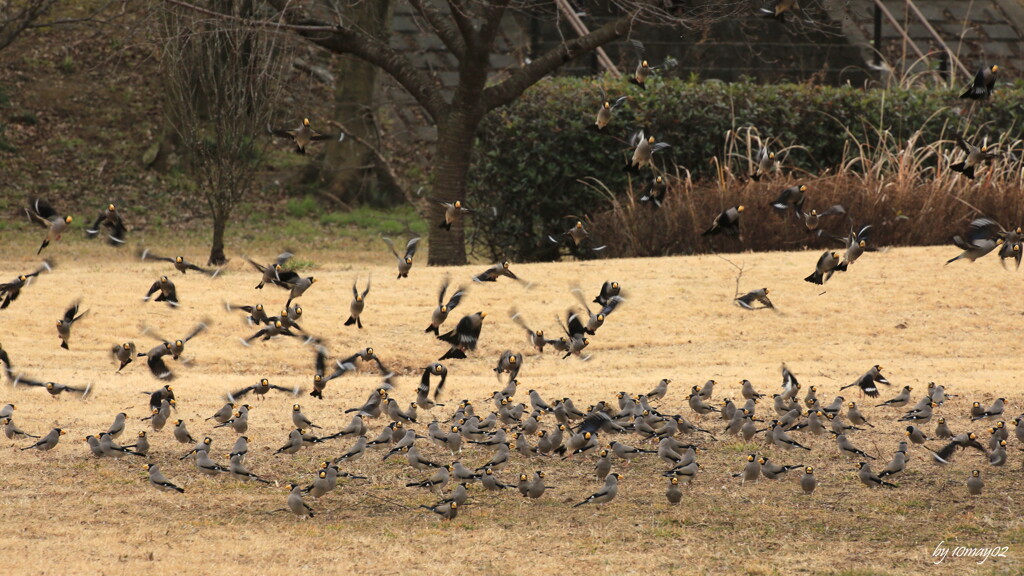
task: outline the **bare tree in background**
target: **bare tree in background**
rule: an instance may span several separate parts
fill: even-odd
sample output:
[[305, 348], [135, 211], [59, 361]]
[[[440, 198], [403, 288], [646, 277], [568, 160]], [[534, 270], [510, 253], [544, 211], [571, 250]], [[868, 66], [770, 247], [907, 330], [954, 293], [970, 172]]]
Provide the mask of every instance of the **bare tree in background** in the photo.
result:
[[35, 26], [40, 19], [45, 16], [57, 0], [0, 0], [0, 50], [6, 49], [23, 31]]
[[[606, 0], [619, 16], [582, 36], [568, 35], [562, 44], [492, 79], [491, 55], [495, 52], [503, 20], [515, 12], [548, 13], [553, 21], [565, 17], [555, 6], [567, 3], [537, 0], [405, 0], [417, 15], [424, 31], [435, 35], [458, 63], [458, 84], [449, 96], [438, 80], [414, 65], [406, 55], [372, 33], [358, 26], [348, 15], [360, 4], [374, 0], [343, 0], [300, 2], [289, 0], [265, 0], [279, 12], [263, 25], [282, 23], [311, 42], [338, 54], [348, 54], [385, 71], [417, 101], [437, 130], [436, 149], [431, 167], [430, 196], [449, 202], [466, 198], [468, 174], [478, 125], [490, 111], [515, 101], [525, 90], [569, 61], [629, 34], [637, 24], [699, 28], [752, 10], [749, 0]], [[444, 210], [439, 204], [430, 203], [429, 263], [433, 265], [455, 265], [467, 263], [463, 225], [459, 220], [448, 231], [437, 226]], [[188, 0], [163, 0], [177, 6], [189, 6]]]
[[250, 26], [245, 21], [255, 17], [253, 1], [210, 0], [203, 8], [231, 17], [222, 19], [191, 10], [172, 6], [161, 15], [164, 35], [162, 61], [166, 89], [165, 110], [186, 151], [186, 164], [196, 180], [201, 197], [206, 201], [213, 220], [213, 234], [209, 265], [225, 264], [224, 241], [225, 231], [235, 205], [253, 189], [255, 172], [263, 156], [268, 140], [266, 134], [270, 113], [281, 86], [283, 59], [278, 53], [281, 37], [268, 28]]

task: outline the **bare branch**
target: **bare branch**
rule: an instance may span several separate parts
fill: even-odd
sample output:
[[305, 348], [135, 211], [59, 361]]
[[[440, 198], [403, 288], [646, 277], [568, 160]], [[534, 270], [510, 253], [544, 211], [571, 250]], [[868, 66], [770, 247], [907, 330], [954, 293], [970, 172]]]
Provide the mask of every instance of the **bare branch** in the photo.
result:
[[6, 2], [0, 3], [0, 51], [10, 45], [24, 31], [34, 26], [36, 21], [46, 15], [56, 0], [25, 0], [21, 2]]
[[473, 49], [476, 43], [477, 39], [476, 31], [471, 19], [464, 6], [457, 0], [448, 0], [449, 9], [456, 24], [468, 48]]
[[603, 26], [584, 36], [566, 42], [552, 49], [542, 56], [516, 71], [508, 78], [499, 84], [485, 89], [483, 97], [484, 110], [490, 110], [511, 103], [527, 89], [545, 76], [576, 57], [584, 53], [625, 35], [628, 31], [633, 19], [631, 15], [626, 15]]
[[328, 123], [338, 128], [346, 137], [351, 139], [361, 146], [370, 151], [374, 158], [375, 165], [388, 184], [399, 190], [404, 196], [411, 206], [415, 207], [419, 204], [416, 200], [409, 192], [407, 187], [403, 185], [387, 158], [383, 155], [379, 148], [366, 140], [348, 130], [342, 123], [335, 120], [329, 120]]
[[461, 61], [466, 51], [466, 43], [460, 34], [430, 0], [409, 0], [410, 5], [420, 13], [452, 54]]

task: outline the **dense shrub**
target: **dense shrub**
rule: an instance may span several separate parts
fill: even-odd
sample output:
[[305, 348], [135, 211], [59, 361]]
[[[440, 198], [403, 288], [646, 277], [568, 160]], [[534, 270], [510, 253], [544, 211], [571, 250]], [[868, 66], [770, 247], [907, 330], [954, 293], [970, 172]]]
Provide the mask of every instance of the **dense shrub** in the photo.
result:
[[[745, 215], [747, 230], [780, 220], [765, 207], [784, 182], [806, 181], [812, 190], [807, 207], [822, 210], [835, 200], [847, 207], [855, 220], [893, 227], [918, 216], [925, 197], [943, 214], [943, 227], [908, 224], [891, 241], [903, 243], [934, 243], [948, 236], [967, 212], [978, 210], [1009, 210], [1006, 218], [1019, 220], [1020, 164], [1002, 163], [1002, 177], [969, 182], [944, 170], [953, 151], [955, 134], [963, 133], [973, 140], [1003, 141], [1000, 151], [1020, 150], [1017, 135], [1024, 119], [1024, 90], [1004, 88], [982, 105], [959, 100], [955, 92], [914, 89], [867, 89], [828, 86], [731, 84], [665, 79], [643, 91], [608, 77], [599, 79], [554, 78], [536, 85], [514, 104], [489, 115], [481, 130], [472, 175], [471, 199], [476, 205], [496, 208], [494, 221], [482, 221], [473, 240], [491, 256], [527, 260], [557, 259], [560, 250], [544, 240], [546, 235], [567, 230], [577, 216], [590, 222], [598, 243], [609, 243], [608, 254], [641, 255], [705, 251], [723, 247], [701, 240], [699, 234], [719, 210], [745, 201], [757, 208]], [[661, 170], [675, 176], [672, 194], [679, 195], [660, 216], [648, 210], [626, 210], [650, 181], [651, 171], [632, 177], [622, 169], [631, 151], [626, 141], [639, 128], [672, 146], [655, 157]], [[751, 158], [765, 139], [783, 160], [783, 178], [768, 185], [746, 183]], [[602, 99], [598, 84], [613, 98], [624, 93], [630, 96], [604, 134], [588, 130]], [[738, 248], [779, 249], [803, 241], [787, 234], [747, 233]], [[982, 186], [988, 209], [950, 194]], [[640, 244], [622, 242], [620, 227], [628, 225], [649, 238]], [[814, 185], [815, 177], [840, 175]], [[930, 191], [916, 195], [928, 182]], [[913, 141], [910, 155], [901, 153]]]

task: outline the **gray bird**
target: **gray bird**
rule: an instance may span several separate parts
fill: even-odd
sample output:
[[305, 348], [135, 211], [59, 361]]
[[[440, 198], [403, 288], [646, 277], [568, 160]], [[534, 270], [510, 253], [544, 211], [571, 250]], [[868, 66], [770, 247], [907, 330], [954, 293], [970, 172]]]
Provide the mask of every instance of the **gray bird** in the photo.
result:
[[596, 130], [601, 131], [609, 124], [613, 117], [613, 111], [627, 100], [628, 96], [621, 96], [613, 102], [605, 99], [602, 104], [596, 115], [595, 121], [593, 126]]
[[432, 506], [420, 505], [420, 507], [439, 515], [444, 521], [449, 521], [457, 517], [458, 503], [453, 501], [454, 502], [448, 502], [442, 503]]
[[26, 433], [17, 426], [9, 416], [0, 419], [0, 423], [2, 423], [5, 436], [9, 439], [13, 440], [30, 439], [28, 438], [39, 439], [40, 437]]
[[439, 292], [438, 299], [438, 305], [432, 313], [430, 325], [423, 332], [432, 332], [435, 336], [439, 336], [439, 327], [446, 321], [449, 314], [452, 310], [458, 306], [466, 292], [464, 287], [460, 287], [451, 295], [446, 304], [445, 299], [445, 294], [451, 281], [446, 277]]
[[877, 407], [887, 406], [896, 407], [901, 407], [906, 405], [910, 399], [910, 394], [912, 390], [912, 386], [904, 386], [901, 392], [893, 398], [876, 406]]
[[972, 470], [971, 474], [967, 481], [967, 487], [970, 495], [981, 495], [984, 485], [981, 475], [979, 470]]
[[141, 456], [145, 456], [146, 455], [119, 445], [113, 439], [108, 433], [101, 433], [99, 439], [99, 448], [104, 456], [118, 458], [126, 454]]
[[71, 329], [75, 322], [81, 319], [89, 311], [84, 311], [80, 314], [78, 313], [79, 309], [79, 303], [75, 301], [65, 312], [62, 318], [56, 321], [56, 326], [59, 337], [61, 340], [61, 348], [65, 349], [69, 349], [68, 343], [71, 337]]
[[[822, 233], [818, 230], [822, 218], [824, 218], [835, 215], [841, 215], [846, 213], [844, 207], [838, 204], [830, 207], [820, 213], [813, 209], [809, 212], [802, 213], [801, 215], [806, 229], [810, 232], [818, 231], [818, 235]], [[839, 269], [837, 265], [837, 270]]]
[[851, 401], [848, 405], [847, 417], [854, 426], [866, 425], [874, 429], [874, 425], [867, 421], [865, 417], [861, 414], [855, 402]]
[[776, 480], [789, 471], [793, 470], [802, 469], [804, 465], [780, 465], [770, 462], [769, 457], [762, 457], [760, 459], [762, 475], [771, 480]]
[[967, 155], [963, 161], [949, 165], [949, 169], [956, 172], [960, 172], [970, 179], [974, 179], [976, 168], [986, 162], [999, 157], [1001, 155], [991, 153], [986, 145], [976, 146], [967, 142], [959, 135], [956, 135], [957, 146], [963, 150]]
[[817, 480], [813, 473], [815, 468], [808, 466], [804, 468], [804, 473], [800, 479], [800, 484], [804, 494], [808, 495], [813, 493], [817, 484]]
[[679, 486], [679, 479], [674, 476], [669, 479], [669, 484], [666, 493], [666, 497], [670, 505], [677, 505], [681, 502], [682, 496], [682, 492]]
[[353, 283], [352, 289], [353, 295], [353, 299], [350, 305], [350, 315], [344, 324], [346, 326], [356, 324], [359, 329], [363, 328], [360, 316], [364, 309], [365, 305], [365, 298], [370, 289], [371, 283], [371, 279], [368, 278], [365, 290], [360, 294], [357, 287], [357, 281]]
[[605, 504], [614, 499], [617, 494], [618, 487], [618, 483], [621, 477], [618, 473], [611, 473], [606, 477], [604, 486], [598, 491], [594, 493], [582, 501], [572, 507], [579, 507], [589, 503], [601, 505]]
[[407, 242], [404, 256], [400, 256], [395, 249], [394, 243], [390, 238], [382, 237], [383, 241], [388, 245], [397, 262], [398, 274], [397, 279], [407, 278], [412, 265], [418, 242], [421, 241], [419, 237], [412, 238]]
[[443, 219], [438, 227], [449, 231], [454, 223], [461, 219], [465, 215], [475, 212], [473, 210], [465, 206], [461, 200], [455, 200], [453, 203], [435, 199], [434, 201], [444, 208]]
[[206, 419], [206, 421], [213, 420], [220, 424], [227, 422], [232, 418], [234, 412], [235, 406], [232, 402], [228, 402], [223, 406], [212, 416]]
[[228, 471], [231, 477], [242, 482], [247, 482], [253, 480], [266, 484], [270, 484], [271, 482], [247, 470], [242, 463], [242, 457], [237, 455], [235, 456], [228, 455], [229, 461], [229, 466]]
[[841, 387], [840, 391], [856, 386], [860, 388], [863, 393], [868, 396], [874, 398], [879, 396], [879, 392], [876, 383], [890, 385], [890, 382], [881, 374], [882, 368], [879, 364], [874, 366], [852, 383]]
[[299, 394], [300, 390], [298, 387], [289, 388], [271, 384], [267, 378], [262, 378], [257, 383], [229, 393], [226, 398], [230, 402], [235, 402], [243, 397], [250, 392], [261, 398], [272, 390], [277, 390], [296, 396]]
[[848, 237], [844, 239], [846, 246], [842, 261], [836, 268], [837, 271], [847, 271], [849, 265], [854, 263], [864, 252], [867, 248], [868, 237], [866, 232], [873, 226], [867, 225], [857, 231], [852, 227]]
[[288, 509], [291, 513], [304, 520], [315, 516], [314, 511], [304, 501], [302, 497], [302, 489], [300, 485], [292, 483], [286, 486], [290, 491], [287, 501], [287, 505]]
[[802, 213], [802, 208], [805, 201], [805, 196], [807, 189], [806, 185], [801, 184], [788, 187], [782, 190], [777, 198], [768, 204], [780, 214], [792, 209], [798, 219]]
[[54, 448], [58, 443], [61, 436], [66, 434], [66, 431], [60, 428], [54, 428], [48, 433], [31, 446], [21, 448], [20, 450], [36, 449], [42, 451], [48, 451]]
[[939, 439], [946, 439], [950, 438], [954, 435], [952, 431], [947, 424], [945, 418], [939, 418], [937, 421], [936, 430], [935, 428], [934, 436]]
[[897, 450], [893, 455], [892, 459], [888, 462], [884, 469], [879, 473], [879, 477], [883, 478], [903, 472], [906, 464], [906, 452], [903, 450]]
[[273, 263], [265, 266], [258, 263], [250, 259], [246, 259], [254, 268], [262, 274], [261, 280], [255, 288], [262, 289], [266, 283], [278, 284], [280, 281], [280, 274], [282, 271], [282, 267], [287, 261], [293, 257], [292, 253], [286, 251], [278, 255]]
[[982, 411], [978, 414], [972, 416], [971, 420], [974, 421], [984, 419], [989, 419], [996, 418], [1002, 415], [1004, 411], [1005, 398], [997, 398], [990, 407]]
[[272, 128], [268, 125], [268, 131], [275, 136], [292, 140], [296, 147], [295, 153], [305, 155], [307, 146], [311, 143], [315, 141], [338, 140], [340, 142], [344, 137], [344, 132], [337, 135], [322, 133], [312, 128], [308, 118], [303, 118], [302, 122], [297, 128], [289, 129], [276, 129]]
[[776, 160], [776, 155], [765, 146], [760, 149], [757, 155], [754, 173], [750, 174], [750, 179], [756, 182], [760, 180], [763, 176], [767, 176], [776, 170], [778, 164]]
[[768, 296], [771, 291], [767, 288], [763, 288], [753, 290], [739, 297], [735, 298], [734, 302], [739, 306], [746, 309], [751, 310], [760, 309], [752, 305], [756, 302], [761, 304], [760, 308], [774, 309], [774, 306]]
[[118, 438], [124, 433], [127, 414], [123, 412], [116, 415], [114, 420], [106, 432], [114, 438]]
[[148, 471], [148, 477], [150, 484], [159, 489], [165, 491], [175, 491], [181, 493], [185, 493], [184, 489], [177, 486], [165, 478], [156, 464], [147, 464], [142, 467]]
[[1006, 448], [1007, 440], [1000, 440], [995, 449], [990, 453], [989, 460], [990, 465], [995, 466], [1002, 466], [1006, 463], [1007, 457]]
[[228, 472], [228, 469], [225, 468], [211, 459], [208, 451], [200, 451], [195, 453], [195, 457], [197, 469], [202, 473], [206, 475], [213, 476], [223, 472]]
[[981, 67], [974, 77], [972, 85], [959, 97], [963, 99], [982, 100], [986, 99], [993, 93], [998, 69], [998, 65], [991, 65], [993, 66]]
[[137, 351], [134, 342], [129, 341], [122, 344], [112, 346], [111, 353], [115, 360], [119, 362], [118, 372], [133, 361], [137, 355]]
[[999, 238], [995, 230], [1000, 226], [992, 220], [987, 218], [978, 218], [971, 222], [969, 226], [966, 240], [958, 235], [953, 236], [952, 240], [955, 245], [963, 251], [961, 254], [947, 261], [945, 265], [961, 259], [967, 259], [972, 262], [990, 253], [1003, 243], [1003, 239]]
[[929, 438], [918, 428], [915, 426], [911, 425], [906, 427], [906, 434], [909, 439], [911, 443], [918, 445], [924, 444]]
[[290, 432], [287, 440], [284, 446], [283, 446], [274, 452], [275, 455], [280, 453], [291, 454], [297, 453], [304, 445], [303, 438], [304, 430], [300, 429], [295, 429]]
[[146, 431], [143, 430], [138, 432], [135, 443], [134, 445], [125, 446], [127, 448], [131, 448], [139, 453], [147, 456], [150, 449], [150, 443], [149, 443]]
[[803, 280], [813, 284], [822, 285], [829, 280], [838, 267], [840, 263], [839, 257], [837, 253], [833, 251], [825, 251], [819, 258], [813, 273]]
[[428, 488], [433, 490], [439, 492], [447, 485], [451, 477], [452, 465], [438, 468], [428, 479], [418, 482], [411, 482], [406, 484], [406, 487], [419, 487]]
[[291, 417], [293, 425], [297, 428], [321, 429], [321, 427], [312, 423], [312, 421], [302, 413], [300, 404], [293, 404], [292, 409]]
[[850, 457], [861, 457], [873, 460], [877, 458], [869, 455], [861, 450], [856, 448], [848, 439], [845, 434], [838, 434], [836, 437], [838, 447], [841, 454]]
[[[361, 435], [357, 437], [355, 442], [351, 448], [340, 456], [334, 459], [335, 464], [342, 462], [353, 462], [360, 459], [365, 453], [366, 449], [369, 444], [365, 435]], [[390, 440], [390, 430], [385, 428], [389, 438]]]
[[635, 173], [639, 173], [640, 169], [646, 166], [653, 166], [653, 154], [670, 147], [669, 143], [661, 142], [656, 142], [655, 136], [645, 136], [644, 130], [640, 130], [633, 135], [630, 139], [629, 144], [634, 150], [630, 160], [625, 167], [625, 171]]
[[525, 496], [534, 499], [540, 498], [547, 489], [554, 488], [546, 486], [544, 480], [546, 476], [543, 471], [537, 471], [528, 486]]
[[709, 236], [721, 234], [725, 234], [729, 236], [738, 237], [742, 240], [740, 236], [739, 222], [740, 216], [745, 209], [741, 204], [727, 209], [716, 216], [711, 226], [701, 234], [704, 236]]
[[749, 482], [756, 482], [761, 475], [761, 460], [754, 454], [749, 454], [747, 457], [747, 463], [744, 467], [743, 471], [739, 473], [733, 474], [733, 477], [741, 477], [741, 483]]
[[864, 462], [859, 462], [857, 465], [859, 479], [862, 483], [870, 488], [881, 486], [896, 488], [896, 485], [883, 480], [877, 475], [872, 472], [868, 463]]
[[59, 241], [73, 219], [70, 215], [62, 217], [58, 215], [57, 211], [47, 202], [40, 198], [30, 199], [29, 207], [24, 210], [28, 216], [30, 221], [47, 229], [47, 233], [37, 252], [37, 255], [52, 242]]
[[191, 444], [195, 442], [194, 439], [187, 429], [185, 422], [181, 418], [175, 422], [175, 425], [173, 431], [173, 436], [179, 443], [186, 444]]
[[493, 469], [489, 468], [484, 468], [484, 472], [481, 478], [481, 483], [484, 489], [490, 491], [506, 489], [511, 487], [511, 486], [501, 483], [495, 474]]

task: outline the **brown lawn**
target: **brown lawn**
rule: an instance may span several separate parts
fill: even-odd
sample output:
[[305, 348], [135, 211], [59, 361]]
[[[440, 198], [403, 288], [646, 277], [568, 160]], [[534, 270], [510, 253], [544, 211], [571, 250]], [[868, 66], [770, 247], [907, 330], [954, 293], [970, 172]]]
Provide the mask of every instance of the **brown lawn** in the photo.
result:
[[[46, 250], [59, 263], [0, 315], [0, 341], [19, 373], [71, 385], [92, 385], [89, 399], [51, 398], [39, 388], [1, 386], [0, 403], [15, 402], [17, 424], [37, 435], [59, 425], [69, 432], [52, 452], [18, 451], [29, 442], [5, 440], [0, 477], [2, 572], [14, 574], [221, 573], [243, 567], [257, 573], [479, 573], [483, 574], [624, 573], [841, 573], [846, 574], [1019, 573], [1024, 565], [1020, 443], [1011, 435], [1008, 465], [995, 469], [977, 452], [960, 453], [950, 467], [935, 466], [924, 449], [916, 446], [895, 490], [867, 489], [830, 438], [792, 433], [814, 450], [797, 454], [725, 437], [721, 420], [694, 416], [685, 403], [689, 387], [716, 379], [715, 400], [739, 397], [739, 380], [749, 378], [762, 393], [779, 392], [782, 361], [826, 403], [873, 364], [881, 364], [892, 384], [877, 402], [847, 390], [877, 427], [850, 435], [855, 444], [879, 457], [878, 471], [903, 437], [902, 411], [873, 406], [911, 384], [915, 402], [933, 380], [958, 396], [936, 410], [956, 432], [975, 430], [987, 444], [989, 424], [968, 421], [969, 404], [1006, 396], [1009, 427], [1024, 401], [1019, 385], [1021, 274], [1002, 270], [993, 258], [942, 267], [955, 248], [896, 249], [868, 255], [821, 288], [804, 282], [819, 253], [800, 252], [733, 255], [730, 260], [745, 267], [739, 288], [769, 287], [779, 312], [742, 310], [733, 304], [736, 270], [718, 256], [512, 265], [530, 288], [501, 278], [496, 284], [472, 284], [469, 277], [486, 267], [426, 268], [421, 256], [408, 279], [396, 280], [391, 254], [299, 253], [319, 281], [301, 298], [303, 327], [339, 357], [370, 345], [399, 376], [393, 394], [404, 406], [414, 399], [419, 372], [448, 348], [424, 332], [444, 274], [469, 287], [469, 294], [445, 326], [453, 326], [464, 313], [487, 311], [480, 347], [468, 360], [451, 361], [445, 407], [420, 415], [421, 423], [448, 418], [461, 398], [485, 414], [498, 384], [492, 369], [505, 348], [526, 353], [518, 400], [528, 402], [526, 390], [536, 388], [546, 400], [569, 396], [582, 408], [620, 392], [645, 393], [664, 377], [674, 380], [659, 411], [682, 414], [716, 431], [717, 442], [700, 435], [686, 437], [709, 450], [698, 458], [703, 467], [678, 508], [666, 505], [664, 464], [653, 456], [614, 466], [624, 476], [617, 499], [603, 507], [570, 507], [597, 489], [592, 459], [515, 458], [501, 478], [511, 484], [518, 473], [544, 469], [554, 490], [535, 501], [471, 488], [471, 502], [451, 524], [417, 507], [437, 499], [404, 483], [428, 477], [395, 458], [383, 464], [377, 452], [343, 468], [371, 479], [345, 482], [312, 506], [318, 515], [305, 523], [282, 511], [290, 479], [309, 483], [320, 460], [344, 453], [352, 439], [336, 440], [289, 455], [273, 455], [290, 431], [292, 402], [331, 433], [349, 421], [343, 410], [360, 404], [381, 380], [373, 369], [329, 383], [323, 402], [309, 397], [314, 351], [297, 340], [277, 339], [243, 348], [238, 339], [255, 331], [223, 308], [223, 301], [280, 308], [287, 297], [281, 288], [253, 289], [259, 276], [237, 256], [217, 279], [175, 273], [169, 265], [138, 262], [130, 252], [65, 240]], [[263, 400], [251, 397], [249, 469], [280, 482], [279, 488], [199, 475], [168, 427], [151, 435], [151, 458], [186, 494], [158, 492], [147, 483], [142, 458], [98, 459], [90, 455], [82, 437], [104, 430], [120, 410], [130, 415], [126, 440], [147, 427], [147, 392], [159, 386], [141, 359], [118, 374], [108, 352], [112, 345], [134, 339], [141, 352], [158, 343], [141, 328], [178, 339], [203, 317], [213, 319], [209, 330], [187, 344], [188, 368], [171, 360], [178, 411], [195, 437], [212, 436], [215, 459], [221, 462], [237, 435], [203, 421], [224, 403], [225, 393], [267, 377], [272, 383], [305, 388], [298, 399], [274, 391]], [[568, 289], [579, 284], [591, 300], [608, 278], [622, 282], [627, 299], [591, 340], [589, 362], [533, 352], [507, 313], [517, 307], [530, 324], [557, 336], [556, 318], [576, 303]], [[780, 462], [815, 465], [820, 487], [811, 497], [800, 493], [795, 472], [790, 479], [742, 485], [731, 477], [754, 450]], [[977, 565], [973, 559], [951, 558], [935, 567], [931, 553], [942, 540], [949, 546], [1009, 546], [1007, 557]], [[0, 266], [3, 282], [36, 266], [34, 241], [11, 241]], [[90, 312], [75, 329], [70, 351], [60, 350], [54, 323], [77, 297]], [[373, 277], [362, 330], [346, 326], [352, 281]], [[176, 310], [140, 298], [161, 273], [175, 280], [183, 306]], [[972, 468], [980, 468], [986, 483], [984, 496], [968, 497], [964, 482]], [[474, 467], [488, 460], [491, 451], [468, 447], [460, 458]], [[448, 463], [450, 455], [422, 440], [425, 455]], [[191, 245], [183, 255], [199, 261], [203, 250]], [[774, 417], [771, 403], [761, 403], [759, 416]], [[251, 255], [268, 262], [276, 251], [267, 249]], [[388, 421], [372, 420], [371, 437]], [[638, 435], [620, 439], [641, 445]]]

